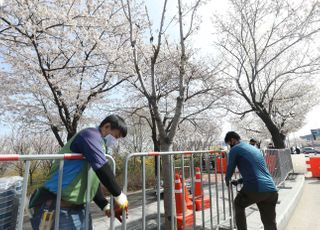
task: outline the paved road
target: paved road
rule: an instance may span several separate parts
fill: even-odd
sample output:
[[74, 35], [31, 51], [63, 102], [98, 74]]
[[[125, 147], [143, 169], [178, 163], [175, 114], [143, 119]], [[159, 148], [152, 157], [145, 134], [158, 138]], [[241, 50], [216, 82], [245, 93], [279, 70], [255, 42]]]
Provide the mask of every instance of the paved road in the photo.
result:
[[294, 213], [291, 218], [287, 226], [286, 230], [311, 230], [320, 229], [320, 220], [319, 216], [320, 206], [320, 180], [314, 179], [307, 179], [305, 183], [302, 196], [300, 201], [296, 208]]
[[305, 163], [309, 156], [309, 155], [300, 154], [298, 155], [292, 155], [293, 164], [295, 172], [298, 173], [305, 174], [307, 178], [304, 185], [303, 192], [302, 196], [287, 226], [286, 230], [311, 230], [320, 229], [320, 220], [319, 216], [320, 206], [320, 180], [310, 178], [311, 175], [312, 174], [305, 169], [309, 166]]

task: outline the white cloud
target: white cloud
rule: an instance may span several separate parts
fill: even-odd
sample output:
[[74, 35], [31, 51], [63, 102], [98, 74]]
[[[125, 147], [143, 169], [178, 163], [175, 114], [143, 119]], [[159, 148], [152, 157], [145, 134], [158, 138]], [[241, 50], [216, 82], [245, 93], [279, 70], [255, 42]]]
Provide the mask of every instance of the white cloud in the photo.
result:
[[311, 129], [315, 129], [320, 128], [320, 115], [319, 117], [320, 111], [320, 104], [316, 106], [307, 114], [305, 121], [307, 123], [300, 129], [296, 132], [291, 135], [297, 137], [305, 135], [311, 134]]

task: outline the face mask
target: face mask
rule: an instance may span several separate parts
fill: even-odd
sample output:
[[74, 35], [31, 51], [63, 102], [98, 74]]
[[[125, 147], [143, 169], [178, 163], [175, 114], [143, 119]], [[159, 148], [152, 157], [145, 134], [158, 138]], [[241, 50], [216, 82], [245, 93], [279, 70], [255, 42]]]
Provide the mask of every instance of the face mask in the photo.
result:
[[104, 137], [105, 141], [106, 141], [106, 145], [108, 148], [112, 148], [117, 142], [117, 140], [113, 135], [109, 134], [108, 135]]
[[235, 146], [235, 144], [232, 140], [229, 145], [230, 145], [230, 149]]

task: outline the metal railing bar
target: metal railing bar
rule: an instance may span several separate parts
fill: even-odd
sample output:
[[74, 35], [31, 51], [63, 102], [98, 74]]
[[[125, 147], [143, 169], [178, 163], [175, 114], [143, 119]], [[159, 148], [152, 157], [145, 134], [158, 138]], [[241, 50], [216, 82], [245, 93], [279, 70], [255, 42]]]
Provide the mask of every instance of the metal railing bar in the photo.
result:
[[146, 189], [145, 181], [146, 183], [145, 177], [146, 179], [145, 164], [145, 157], [141, 157], [142, 159], [141, 158], [142, 175], [142, 229], [145, 230], [146, 228], [146, 215], [145, 211], [146, 201], [146, 194], [145, 187]]
[[[203, 160], [203, 153], [201, 153], [200, 158], [200, 173], [201, 177], [200, 179], [201, 183], [202, 199], [201, 197], [202, 201], [202, 214], [201, 212], [202, 216], [202, 228], [205, 229], [205, 221], [204, 206], [204, 195], [205, 197], [203, 182], [203, 168], [202, 164]], [[211, 209], [211, 205], [210, 203], [210, 207]]]
[[171, 204], [170, 202], [171, 210], [171, 229], [173, 230], [177, 224], [176, 225], [177, 219], [175, 217], [175, 209], [174, 202], [172, 201], [176, 200], [174, 198], [174, 191], [175, 191], [173, 187], [174, 185], [173, 180], [174, 168], [174, 164], [173, 155], [171, 155], [169, 156], [170, 172], [169, 176], [170, 188], [170, 192]]
[[182, 170], [181, 168], [182, 180], [181, 178], [182, 184], [182, 198], [183, 196], [182, 204], [182, 208], [183, 214], [182, 212], [183, 218], [183, 229], [185, 229], [185, 211], [186, 207], [185, 202], [185, 192], [184, 188], [185, 184], [185, 180], [184, 165], [184, 155], [182, 155], [181, 158], [181, 166]]
[[42, 154], [44, 155], [38, 154], [23, 155], [13, 154], [1, 154], [0, 157], [0, 161], [13, 161], [32, 160], [82, 160], [86, 158], [81, 154], [77, 153], [67, 153], [65, 154]]
[[224, 174], [223, 161], [227, 158], [222, 158], [222, 155], [220, 155], [221, 157], [220, 163], [221, 175], [220, 174], [222, 186], [222, 190], [223, 208], [224, 219], [226, 219], [226, 213], [225, 198], [224, 180]]
[[85, 217], [85, 230], [88, 230], [89, 228], [89, 220], [90, 204], [90, 186], [91, 182], [90, 169], [91, 168], [89, 164], [86, 165], [88, 165], [87, 180], [86, 202]]
[[19, 206], [18, 221], [17, 228], [15, 229], [22, 230], [24, 214], [24, 210], [26, 198], [27, 192], [28, 179], [30, 167], [30, 161], [25, 161], [25, 173], [23, 183], [22, 194], [20, 208]]
[[213, 228], [213, 220], [212, 216], [213, 218], [212, 205], [212, 195], [211, 184], [210, 163], [210, 158], [207, 153], [206, 156], [206, 160], [207, 168], [208, 178], [209, 190], [210, 206], [210, 224], [212, 230]]
[[56, 200], [56, 204], [55, 221], [55, 225], [54, 229], [57, 230], [59, 230], [60, 206], [61, 202], [62, 186], [63, 172], [64, 160], [60, 160], [59, 165], [59, 171], [58, 184], [58, 188]]
[[196, 229], [196, 215], [195, 198], [195, 183], [194, 176], [195, 178], [194, 165], [194, 157], [195, 156], [191, 155], [191, 171], [192, 177], [191, 175], [192, 187], [192, 191], [193, 197], [192, 202], [193, 218], [194, 219], [193, 222], [193, 229]]
[[217, 155], [214, 155], [214, 159], [215, 165], [214, 169], [215, 181], [216, 198], [216, 204], [217, 218], [217, 222], [219, 226], [220, 223], [220, 219], [219, 206], [220, 208], [219, 201], [218, 186], [217, 168], [218, 167], [217, 160]]
[[160, 181], [161, 176], [160, 175], [160, 156], [156, 156], [157, 164], [157, 218], [158, 224], [157, 229], [160, 230], [161, 228], [160, 210]]
[[187, 155], [197, 154], [206, 153], [219, 153], [223, 151], [202, 150], [197, 150], [195, 151], [177, 151], [159, 152], [143, 152], [131, 153], [127, 155], [127, 159], [132, 158], [130, 157], [145, 156], [155, 156], [162, 155], [160, 156], [171, 155], [178, 155], [182, 154]]

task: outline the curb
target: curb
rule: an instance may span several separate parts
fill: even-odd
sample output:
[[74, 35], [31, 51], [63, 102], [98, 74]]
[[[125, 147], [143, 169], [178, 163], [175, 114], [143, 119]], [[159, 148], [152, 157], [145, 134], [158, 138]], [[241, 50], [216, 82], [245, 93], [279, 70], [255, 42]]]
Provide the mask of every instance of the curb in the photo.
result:
[[298, 177], [301, 177], [301, 180], [300, 178], [297, 185], [297, 189], [295, 189], [295, 193], [290, 201], [286, 206], [286, 209], [278, 216], [277, 220], [278, 230], [284, 230], [286, 227], [301, 198], [303, 191], [303, 187], [305, 180], [305, 179], [304, 175], [298, 175], [296, 179], [296, 181]]

